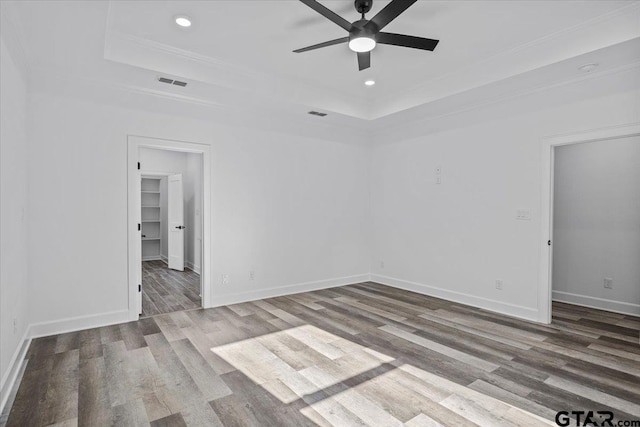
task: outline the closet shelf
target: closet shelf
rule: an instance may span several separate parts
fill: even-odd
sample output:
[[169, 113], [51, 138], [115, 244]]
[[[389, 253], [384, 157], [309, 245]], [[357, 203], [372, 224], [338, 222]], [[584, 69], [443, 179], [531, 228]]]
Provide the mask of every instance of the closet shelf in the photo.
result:
[[158, 177], [148, 177], [142, 176], [141, 183], [140, 194], [141, 216], [140, 220], [141, 224], [141, 234], [145, 237], [140, 236], [141, 240], [141, 249], [142, 259], [159, 259], [163, 240], [161, 236], [163, 226], [165, 223], [161, 220], [165, 207], [161, 192], [161, 179]]

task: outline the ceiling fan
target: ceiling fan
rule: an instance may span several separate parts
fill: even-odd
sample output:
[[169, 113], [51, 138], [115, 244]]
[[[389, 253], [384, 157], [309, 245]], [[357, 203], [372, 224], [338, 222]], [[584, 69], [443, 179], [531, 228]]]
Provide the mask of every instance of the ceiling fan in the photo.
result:
[[392, 33], [382, 32], [383, 28], [418, 0], [393, 0], [370, 20], [365, 19], [365, 14], [371, 10], [373, 0], [354, 0], [356, 11], [361, 14], [361, 19], [351, 23], [315, 0], [300, 0], [300, 1], [331, 21], [338, 25], [348, 32], [349, 36], [332, 40], [295, 50], [292, 52], [299, 53], [348, 42], [349, 49], [357, 53], [358, 65], [360, 71], [370, 67], [370, 53], [375, 47], [377, 43], [433, 51], [438, 44], [439, 40]]

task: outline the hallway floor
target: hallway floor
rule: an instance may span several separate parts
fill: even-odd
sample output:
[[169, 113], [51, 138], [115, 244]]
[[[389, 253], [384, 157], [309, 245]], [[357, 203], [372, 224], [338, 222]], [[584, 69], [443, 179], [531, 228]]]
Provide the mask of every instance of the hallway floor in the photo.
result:
[[200, 275], [186, 268], [184, 272], [169, 269], [163, 261], [144, 261], [142, 269], [142, 285], [143, 311], [141, 317], [145, 317], [178, 311], [201, 308], [200, 285]]

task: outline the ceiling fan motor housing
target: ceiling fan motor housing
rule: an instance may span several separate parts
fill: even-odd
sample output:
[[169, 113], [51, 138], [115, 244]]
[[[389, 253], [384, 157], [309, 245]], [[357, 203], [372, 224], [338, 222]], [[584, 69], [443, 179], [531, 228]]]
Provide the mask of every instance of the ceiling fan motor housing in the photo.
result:
[[365, 19], [361, 19], [352, 23], [352, 27], [349, 36], [350, 41], [355, 38], [364, 37], [370, 38], [375, 40], [375, 35], [376, 31], [367, 29], [366, 30], [365, 26], [369, 21]]

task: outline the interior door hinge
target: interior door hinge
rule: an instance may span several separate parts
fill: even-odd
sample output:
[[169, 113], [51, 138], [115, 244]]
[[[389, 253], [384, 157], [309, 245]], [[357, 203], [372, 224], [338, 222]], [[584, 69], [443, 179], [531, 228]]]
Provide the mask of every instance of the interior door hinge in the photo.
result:
[[142, 224], [138, 223], [138, 231], [141, 231], [141, 225]]
[[139, 284], [138, 287], [138, 292], [141, 292], [141, 284]]
[[549, 245], [547, 246], [551, 246], [551, 240], [548, 240], [547, 244]]
[[141, 168], [141, 163], [139, 162], [137, 162], [137, 169], [140, 170]]

